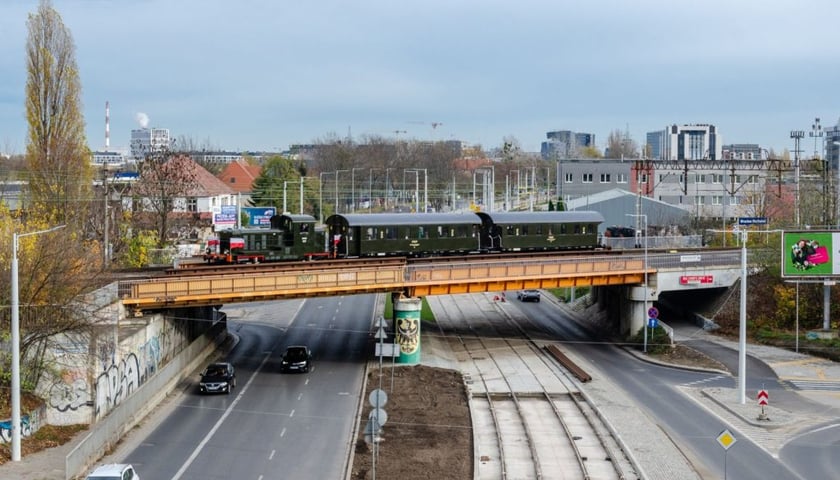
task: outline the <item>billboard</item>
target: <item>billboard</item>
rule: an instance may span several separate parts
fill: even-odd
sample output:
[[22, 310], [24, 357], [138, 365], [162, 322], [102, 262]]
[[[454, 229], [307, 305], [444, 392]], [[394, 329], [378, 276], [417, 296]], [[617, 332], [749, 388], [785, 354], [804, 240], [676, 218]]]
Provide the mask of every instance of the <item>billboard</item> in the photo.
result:
[[805, 230], [807, 231], [784, 231], [782, 237], [782, 257], [781, 261], [783, 277], [823, 277], [840, 276], [840, 236], [840, 232]]
[[242, 207], [241, 209], [246, 219], [245, 224], [249, 227], [270, 227], [270, 220], [272, 216], [276, 215], [276, 207]]
[[236, 226], [236, 206], [226, 205], [221, 207], [219, 212], [215, 212], [213, 218], [213, 223], [217, 230], [222, 229], [229, 229]]

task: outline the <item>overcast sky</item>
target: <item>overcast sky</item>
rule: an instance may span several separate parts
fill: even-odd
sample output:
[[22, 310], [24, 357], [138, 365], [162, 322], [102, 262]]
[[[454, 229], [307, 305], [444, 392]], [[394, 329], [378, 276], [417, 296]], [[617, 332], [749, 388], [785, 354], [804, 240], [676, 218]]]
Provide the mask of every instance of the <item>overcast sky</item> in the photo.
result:
[[[547, 131], [564, 130], [595, 133], [598, 146], [603, 148], [610, 130], [628, 131], [636, 143], [644, 144], [646, 133], [673, 124], [714, 123], [726, 143], [757, 143], [776, 150], [793, 149], [790, 130], [810, 130], [816, 116], [824, 127], [837, 125], [840, 110], [840, 3], [836, 0], [709, 0], [702, 2], [646, 0], [419, 0], [306, 0], [52, 0], [75, 41], [89, 145], [95, 150], [104, 148], [105, 101], [110, 101], [111, 148], [126, 147], [139, 112], [149, 116], [149, 126], [170, 129], [171, 134], [230, 150], [276, 150], [337, 135], [396, 137], [423, 140], [459, 140], [493, 149], [512, 135], [526, 151], [538, 151]], [[26, 141], [24, 102], [27, 14], [37, 11], [38, 0], [0, 0], [0, 151], [23, 152]], [[814, 149], [813, 139], [805, 138], [803, 151]]]

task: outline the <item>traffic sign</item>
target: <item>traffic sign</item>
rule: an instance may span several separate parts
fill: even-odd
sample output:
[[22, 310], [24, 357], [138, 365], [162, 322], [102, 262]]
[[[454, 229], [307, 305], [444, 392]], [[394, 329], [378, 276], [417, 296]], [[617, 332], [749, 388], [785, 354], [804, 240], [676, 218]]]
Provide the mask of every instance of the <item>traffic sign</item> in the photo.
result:
[[657, 318], [649, 318], [648, 321], [648, 327], [651, 328], [655, 328], [658, 326], [658, 322]]
[[764, 406], [768, 405], [769, 401], [769, 395], [767, 391], [762, 389], [758, 393], [757, 397], [758, 403], [760, 406]]
[[655, 307], [650, 307], [648, 310], [648, 316], [653, 319], [658, 318], [659, 312], [657, 308]]
[[739, 217], [738, 222], [739, 225], [767, 225], [768, 221], [767, 217]]
[[716, 439], [721, 446], [726, 450], [727, 450], [738, 441], [731, 432], [727, 429], [722, 432], [719, 435]]

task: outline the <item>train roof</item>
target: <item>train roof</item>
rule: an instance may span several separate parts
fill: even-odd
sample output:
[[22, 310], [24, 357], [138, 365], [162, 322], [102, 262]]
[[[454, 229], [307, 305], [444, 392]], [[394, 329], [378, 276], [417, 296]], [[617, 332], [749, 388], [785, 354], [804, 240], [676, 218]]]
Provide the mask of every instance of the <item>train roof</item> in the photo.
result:
[[456, 224], [469, 224], [480, 225], [481, 221], [479, 217], [472, 213], [384, 213], [380, 214], [339, 214], [330, 216], [326, 223], [333, 224], [337, 218], [341, 218], [341, 222], [349, 226], [381, 226], [404, 225], [433, 225]]
[[314, 216], [303, 214], [290, 214], [286, 213], [288, 214], [276, 215], [276, 217], [281, 218], [288, 218], [294, 223], [304, 223], [315, 222], [316, 220]]
[[604, 222], [604, 218], [599, 212], [593, 211], [541, 211], [539, 212], [476, 212], [483, 219], [488, 219], [497, 224], [515, 224], [538, 223], [543, 224], [572, 222], [575, 223], [600, 223]]

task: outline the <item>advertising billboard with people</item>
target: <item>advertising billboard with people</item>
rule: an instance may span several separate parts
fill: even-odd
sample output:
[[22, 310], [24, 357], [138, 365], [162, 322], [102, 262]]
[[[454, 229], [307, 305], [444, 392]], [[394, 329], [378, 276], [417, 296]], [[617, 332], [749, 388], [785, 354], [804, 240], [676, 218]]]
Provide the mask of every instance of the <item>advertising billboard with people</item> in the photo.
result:
[[823, 277], [840, 276], [840, 257], [834, 244], [840, 246], [840, 232], [816, 231], [806, 230], [808, 231], [787, 231], [782, 234], [782, 277]]

